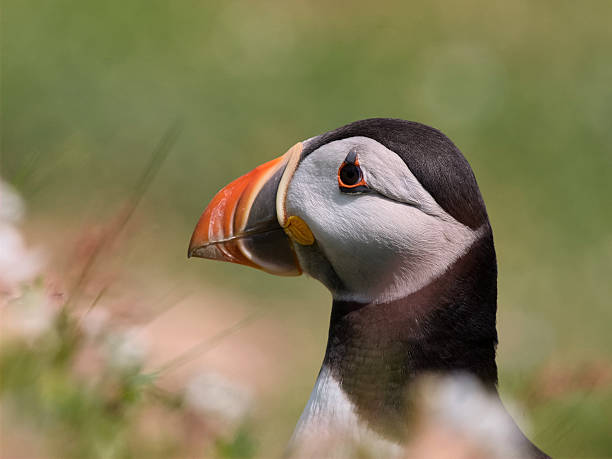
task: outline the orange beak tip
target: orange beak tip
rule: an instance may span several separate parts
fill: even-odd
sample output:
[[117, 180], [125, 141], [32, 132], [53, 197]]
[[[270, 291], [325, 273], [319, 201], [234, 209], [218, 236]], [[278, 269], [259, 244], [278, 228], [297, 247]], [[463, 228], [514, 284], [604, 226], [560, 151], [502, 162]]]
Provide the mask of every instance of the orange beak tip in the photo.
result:
[[215, 195], [200, 217], [193, 232], [187, 253], [188, 258], [196, 257], [235, 263], [257, 268], [273, 274], [288, 275], [299, 275], [301, 270], [289, 238], [280, 225], [277, 207], [278, 191], [287, 163], [290, 158], [297, 162], [301, 149], [301, 143], [291, 148], [287, 154], [261, 165], [227, 185]]

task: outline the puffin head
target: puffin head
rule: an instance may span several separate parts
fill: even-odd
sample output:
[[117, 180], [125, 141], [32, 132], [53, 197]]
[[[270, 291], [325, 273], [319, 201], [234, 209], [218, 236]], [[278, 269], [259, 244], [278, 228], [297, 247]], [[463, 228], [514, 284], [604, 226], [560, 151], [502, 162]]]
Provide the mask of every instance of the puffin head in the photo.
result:
[[[327, 347], [317, 381], [292, 438], [293, 451], [321, 443], [321, 438], [370, 439], [376, 441], [378, 456], [382, 450], [403, 455], [396, 447], [405, 441], [411, 404], [406, 396], [414, 381], [425, 373], [452, 375], [462, 371], [475, 377], [495, 394], [497, 381], [496, 350], [497, 266], [492, 233], [483, 199], [470, 166], [458, 148], [442, 132], [422, 124], [402, 120], [377, 118], [358, 121], [294, 145], [281, 157], [264, 164], [226, 186], [213, 199], [200, 218], [191, 239], [188, 255], [243, 264], [281, 275], [298, 275], [304, 272], [321, 281], [332, 292], [333, 299]], [[525, 437], [508, 415], [507, 419], [521, 456], [548, 457]]]
[[335, 301], [366, 303], [384, 303], [412, 294], [440, 276], [480, 238], [491, 232], [485, 207], [471, 168], [457, 147], [440, 131], [419, 123], [395, 119], [376, 118], [359, 121], [296, 144], [282, 156], [260, 166], [226, 186], [215, 196], [200, 218], [190, 242], [188, 255], [249, 265], [278, 275], [298, 275], [304, 272], [322, 282], [331, 292]]

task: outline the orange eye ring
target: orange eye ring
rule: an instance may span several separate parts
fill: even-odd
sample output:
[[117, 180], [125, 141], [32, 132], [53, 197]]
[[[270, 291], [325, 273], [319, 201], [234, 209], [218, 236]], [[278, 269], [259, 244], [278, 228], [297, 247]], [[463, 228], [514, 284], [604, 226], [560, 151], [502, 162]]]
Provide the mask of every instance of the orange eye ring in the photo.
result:
[[369, 188], [364, 178], [363, 173], [360, 167], [359, 161], [355, 152], [350, 152], [339, 168], [338, 170], [337, 177], [340, 191], [350, 193], [360, 193], [369, 191]]

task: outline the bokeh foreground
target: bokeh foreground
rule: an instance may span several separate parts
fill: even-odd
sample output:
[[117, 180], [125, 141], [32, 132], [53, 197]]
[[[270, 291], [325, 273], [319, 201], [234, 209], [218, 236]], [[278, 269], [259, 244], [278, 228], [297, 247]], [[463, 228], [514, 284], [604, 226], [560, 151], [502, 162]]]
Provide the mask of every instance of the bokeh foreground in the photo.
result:
[[[328, 2], [258, 2], [109, 0], [104, 2], [7, 0], [2, 5], [1, 43], [0, 274], [2, 281], [2, 326], [0, 339], [2, 448], [26, 456], [171, 456], [175, 454], [277, 457], [283, 450], [314, 383], [326, 342], [330, 297], [320, 285], [307, 278], [282, 279], [234, 265], [186, 259], [186, 247], [195, 221], [212, 195], [232, 179], [284, 151], [296, 142], [358, 119], [380, 115], [415, 120], [440, 128], [462, 149], [475, 171], [492, 222], [499, 261], [499, 343], [500, 390], [533, 440], [553, 457], [612, 456], [612, 335], [612, 232], [612, 129], [612, 35], [610, 2], [486, 2], [482, 1], [373, 4], [357, 0], [351, 7]], [[151, 155], [178, 125], [165, 160], [151, 169]]]

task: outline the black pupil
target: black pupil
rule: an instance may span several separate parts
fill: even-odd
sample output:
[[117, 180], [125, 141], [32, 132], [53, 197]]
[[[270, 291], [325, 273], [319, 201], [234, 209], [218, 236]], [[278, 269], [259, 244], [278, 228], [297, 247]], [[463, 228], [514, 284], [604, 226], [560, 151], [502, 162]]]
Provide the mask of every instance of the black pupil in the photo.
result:
[[343, 184], [348, 185], [354, 185], [359, 182], [360, 176], [360, 171], [357, 165], [351, 164], [345, 164], [343, 168], [341, 169], [340, 174], [340, 178]]

